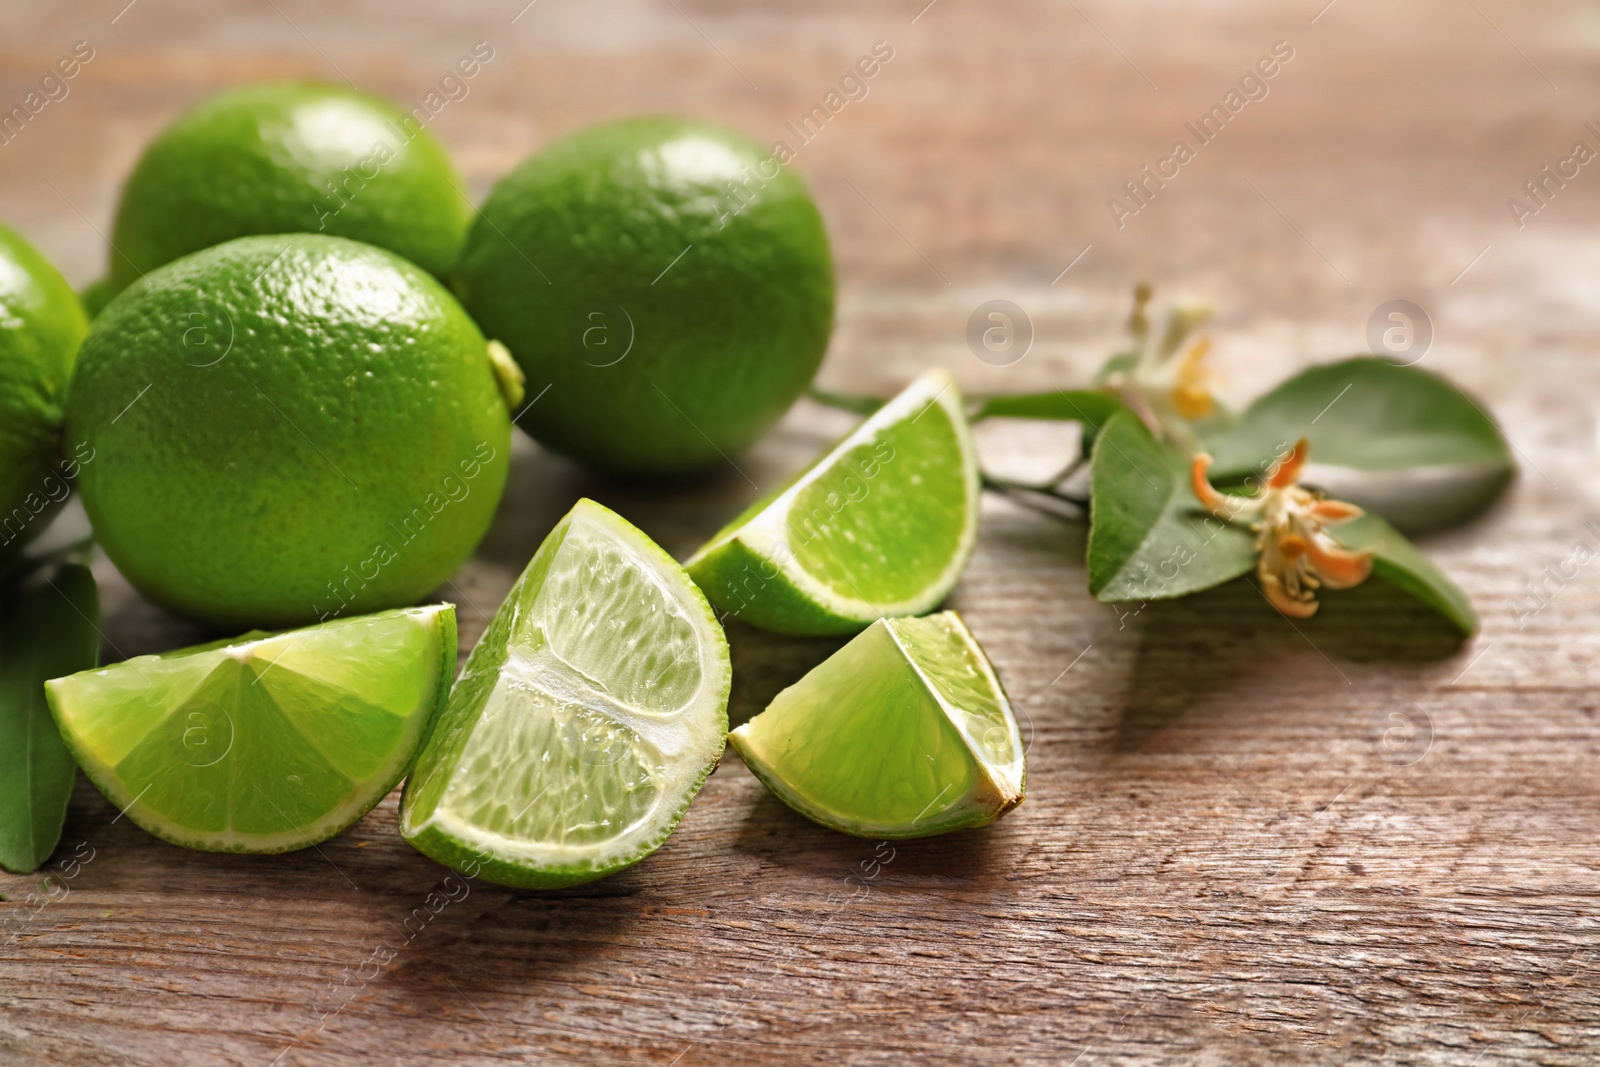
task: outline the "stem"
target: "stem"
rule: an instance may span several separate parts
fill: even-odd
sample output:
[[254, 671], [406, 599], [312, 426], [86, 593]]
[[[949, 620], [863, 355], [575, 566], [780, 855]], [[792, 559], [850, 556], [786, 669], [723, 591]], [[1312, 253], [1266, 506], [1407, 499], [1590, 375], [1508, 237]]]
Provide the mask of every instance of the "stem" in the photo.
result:
[[1087, 457], [1080, 454], [1055, 476], [1044, 484], [1052, 488], [1058, 487], [1074, 475], [1088, 463]]
[[811, 385], [806, 391], [806, 395], [812, 400], [827, 406], [863, 415], [870, 415], [882, 407], [885, 401], [879, 398], [855, 394], [848, 394], [824, 390]]
[[1066, 521], [1084, 521], [1088, 514], [1088, 500], [1061, 492], [1053, 485], [1041, 486], [1017, 482], [983, 473], [981, 477], [984, 488], [1006, 497], [1021, 505]]

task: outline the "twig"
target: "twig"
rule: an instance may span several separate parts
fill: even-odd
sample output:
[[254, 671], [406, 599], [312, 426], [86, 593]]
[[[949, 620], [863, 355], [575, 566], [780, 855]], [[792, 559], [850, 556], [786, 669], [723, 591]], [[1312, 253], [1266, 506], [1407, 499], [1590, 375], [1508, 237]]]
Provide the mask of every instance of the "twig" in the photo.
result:
[[1032, 485], [1008, 480], [984, 473], [980, 477], [984, 488], [997, 493], [1023, 506], [1065, 521], [1083, 521], [1087, 518], [1089, 501], [1084, 498], [1065, 493], [1054, 487], [1060, 479], [1047, 486]]

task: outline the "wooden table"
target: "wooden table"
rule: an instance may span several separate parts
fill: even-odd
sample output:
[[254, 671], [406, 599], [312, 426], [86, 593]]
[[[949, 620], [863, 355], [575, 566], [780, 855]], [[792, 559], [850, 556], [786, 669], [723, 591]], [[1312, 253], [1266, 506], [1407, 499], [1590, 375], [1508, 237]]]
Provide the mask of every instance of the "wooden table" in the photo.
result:
[[[228, 858], [183, 851], [148, 838], [86, 785], [74, 796], [59, 859], [88, 858], [0, 954], [0, 1061], [23, 1064], [694, 1063], [1593, 1063], [1600, 1054], [1597, 563], [1554, 585], [1537, 612], [1524, 587], [1596, 535], [1596, 388], [1600, 386], [1600, 170], [1587, 166], [1519, 229], [1505, 201], [1592, 133], [1600, 32], [1591, 4], [1458, 0], [1159, 4], [927, 1], [496, 3], [97, 2], [9, 4], [0, 16], [0, 101], [7, 109], [80, 38], [96, 51], [69, 91], [0, 151], [0, 210], [81, 283], [98, 274], [118, 183], [146, 138], [182, 106], [239, 79], [297, 75], [349, 81], [414, 103], [479, 39], [496, 57], [434, 124], [479, 193], [533, 147], [598, 118], [648, 109], [698, 112], [775, 139], [881, 39], [895, 58], [798, 156], [832, 230], [841, 279], [837, 333], [821, 381], [835, 388], [889, 392], [925, 366], [944, 365], [974, 391], [1082, 382], [1116, 342], [1133, 279], [1215, 300], [1217, 360], [1241, 399], [1307, 363], [1362, 350], [1372, 309], [1400, 297], [1425, 308], [1436, 335], [1423, 363], [1486, 397], [1521, 457], [1521, 478], [1490, 516], [1426, 545], [1478, 604], [1484, 631], [1463, 646], [1426, 613], [1375, 586], [1336, 598], [1297, 631], [1242, 585], [1124, 616], [1086, 595], [1081, 531], [994, 499], [985, 506], [983, 544], [953, 600], [993, 655], [1030, 738], [1028, 802], [993, 828], [879, 850], [792, 815], [730, 755], [663, 850], [628, 873], [565, 893], [516, 893], [481, 883], [424, 922], [408, 921], [446, 874], [397, 838], [395, 798], [322, 848], [278, 857]], [[458, 584], [468, 644], [543, 534], [578, 495], [596, 496], [684, 555], [755, 492], [739, 475], [660, 492], [601, 484], [522, 441], [499, 522]], [[1295, 53], [1254, 101], [1119, 230], [1105, 204], [1282, 40]], [[736, 630], [733, 717], [741, 721], [835, 646]], [[806, 402], [738, 464], [767, 488], [849, 423]], [[144, 604], [102, 565], [109, 644], [129, 655], [187, 644], [196, 634]], [[977, 360], [964, 339], [969, 314], [992, 297], [1024, 307], [1036, 336], [1026, 357], [1004, 368]], [[981, 444], [994, 467], [1039, 470], [1072, 447], [1066, 428], [986, 427]], [[41, 876], [0, 878], [13, 909]]]

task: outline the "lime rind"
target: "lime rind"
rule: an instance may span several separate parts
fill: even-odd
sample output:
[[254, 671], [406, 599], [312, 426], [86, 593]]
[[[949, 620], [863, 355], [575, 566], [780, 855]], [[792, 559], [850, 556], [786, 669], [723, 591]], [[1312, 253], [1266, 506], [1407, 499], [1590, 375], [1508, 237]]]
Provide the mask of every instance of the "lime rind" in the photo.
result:
[[[748, 508], [691, 557], [684, 566], [723, 612], [766, 629], [795, 634], [851, 634], [880, 618], [919, 615], [934, 609], [953, 589], [973, 552], [978, 532], [980, 486], [976, 454], [962, 409], [960, 392], [946, 371], [935, 370], [921, 376], [787, 485]], [[819, 549], [794, 545], [795, 526], [807, 520], [795, 511], [822, 482], [838, 477], [839, 466], [936, 407], [950, 428], [948, 444], [959, 458], [961, 499], [953, 502], [941, 490], [950, 483], [929, 480], [913, 468], [907, 475], [923, 516], [955, 512], [960, 525], [937, 572], [890, 596], [865, 596], [860, 587], [907, 572], [905, 554], [928, 550], [926, 545], [906, 541], [893, 558], [867, 557], [869, 550], [888, 555], [881, 546], [875, 550], [851, 529], [842, 530], [831, 546]], [[868, 508], [858, 526], [901, 524], [895, 516], [877, 516], [871, 504], [872, 485], [860, 483], [860, 496], [840, 505], [834, 517], [845, 517], [855, 509]], [[838, 563], [832, 584], [816, 571], [818, 561], [829, 553]]]
[[426, 855], [471, 875], [518, 888], [555, 888], [590, 881], [629, 866], [655, 851], [672, 832], [724, 750], [731, 676], [726, 641], [704, 596], [674, 560], [628, 522], [594, 502], [582, 499], [545, 539], [472, 654], [406, 789], [401, 810], [401, 835]]
[[143, 657], [45, 683], [47, 698], [59, 728], [78, 763], [103, 794], [149, 833], [178, 845], [207, 851], [273, 853], [312, 846], [346, 829], [378, 803], [405, 776], [430, 720], [444, 703], [454, 671], [456, 648], [455, 608], [443, 604], [338, 620], [275, 635], [256, 632], [190, 649]]
[[1022, 802], [1026, 786], [1022, 740], [1004, 690], [979, 646], [955, 612], [947, 612], [926, 619], [881, 619], [800, 681], [778, 695], [768, 709], [731, 733], [729, 739], [753, 773], [787, 805], [824, 826], [856, 836], [899, 839], [920, 837], [989, 824]]

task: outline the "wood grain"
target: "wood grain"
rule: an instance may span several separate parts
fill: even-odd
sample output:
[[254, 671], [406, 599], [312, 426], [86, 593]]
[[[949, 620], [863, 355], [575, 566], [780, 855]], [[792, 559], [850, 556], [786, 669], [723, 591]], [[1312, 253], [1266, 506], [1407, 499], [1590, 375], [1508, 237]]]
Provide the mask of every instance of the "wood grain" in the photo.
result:
[[[1215, 3], [741, 3], [733, 1], [343, 2], [9, 4], [0, 15], [0, 102], [9, 107], [77, 39], [97, 49], [70, 92], [0, 151], [2, 212], [83, 283], [100, 271], [117, 184], [145, 139], [181, 106], [236, 80], [297, 75], [343, 79], [411, 102], [478, 39], [497, 51], [470, 94], [435, 120], [478, 193], [539, 143], [596, 119], [641, 109], [699, 112], [775, 139], [879, 39], [896, 58], [798, 157], [833, 232], [842, 288], [838, 328], [822, 381], [835, 388], [886, 391], [936, 363], [976, 391], [1081, 382], [1113, 345], [1135, 277], [1217, 301], [1216, 354], [1241, 400], [1308, 362], [1361, 350], [1371, 310], [1397, 296], [1422, 305], [1437, 334], [1424, 362], [1485, 397], [1520, 453], [1522, 477], [1492, 515], [1426, 546], [1475, 599], [1484, 632], [1463, 647], [1426, 613], [1377, 586], [1330, 598], [1317, 620], [1290, 626], [1244, 584], [1128, 615], [1085, 594], [1081, 530], [990, 500], [980, 551], [953, 600], [991, 653], [1026, 722], [1030, 798], [993, 828], [885, 849], [813, 827], [772, 799], [730, 754], [666, 848], [628, 873], [565, 893], [521, 893], [458, 881], [398, 840], [394, 798], [321, 849], [270, 858], [216, 858], [155, 842], [80, 782], [49, 894], [37, 878], [0, 877], [0, 1061], [22, 1064], [697, 1063], [1594, 1063], [1600, 1043], [1597, 564], [1588, 566], [1529, 613], [1525, 585], [1567, 557], [1595, 514], [1600, 174], [1586, 169], [1519, 230], [1504, 201], [1591, 133], [1600, 33], [1589, 5], [1472, 0]], [[546, 530], [579, 494], [615, 506], [680, 555], [849, 423], [805, 403], [722, 478], [662, 491], [602, 484], [522, 442], [498, 525], [455, 584], [468, 644]], [[1281, 39], [1296, 53], [1254, 103], [1121, 230], [1104, 204]], [[737, 720], [834, 648], [735, 629]], [[113, 656], [173, 647], [197, 635], [141, 601], [102, 564]], [[963, 339], [971, 310], [994, 296], [1020, 303], [1036, 329], [1028, 356], [1003, 369], [976, 360]], [[994, 466], [1021, 469], [1067, 454], [1070, 431], [1016, 426], [981, 435]]]

